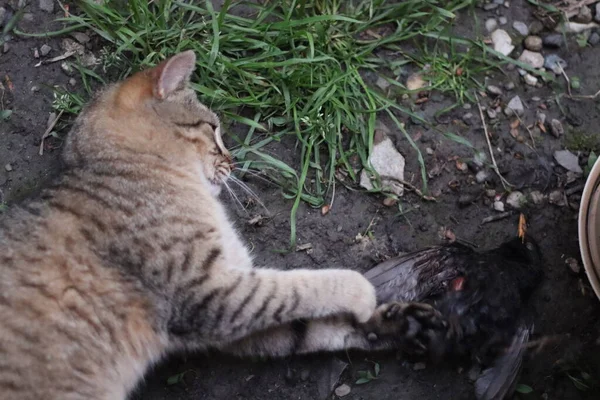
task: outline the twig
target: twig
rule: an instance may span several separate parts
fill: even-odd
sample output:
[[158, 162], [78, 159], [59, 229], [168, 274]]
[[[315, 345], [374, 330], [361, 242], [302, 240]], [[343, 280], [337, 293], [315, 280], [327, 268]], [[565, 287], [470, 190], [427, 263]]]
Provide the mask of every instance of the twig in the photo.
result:
[[394, 181], [403, 185], [407, 188], [412, 191], [423, 199], [423, 200], [437, 202], [436, 198], [432, 196], [426, 195], [420, 190], [412, 184], [405, 180], [390, 176], [385, 175], [381, 175], [380, 177], [383, 181], [383, 179], [390, 180]]
[[43, 60], [39, 62], [35, 65], [35, 67], [39, 67], [39, 66], [48, 64], [63, 60], [68, 58], [76, 54], [76, 51], [69, 51], [59, 56], [47, 60]]
[[58, 115], [54, 118], [54, 120], [50, 122], [48, 126], [41, 139], [39, 154], [41, 156], [43, 156], [44, 146], [44, 141], [50, 134], [52, 130], [62, 115], [63, 114], [63, 110], [61, 110]]
[[521, 125], [523, 125], [529, 134], [532, 144], [533, 148], [535, 148], [535, 141], [532, 132], [529, 128], [520, 117], [519, 115], [515, 113], [515, 114]]
[[600, 90], [599, 90], [593, 95], [576, 95], [570, 96], [574, 99], [591, 99], [593, 100], [600, 96]]
[[570, 80], [568, 76], [564, 70], [562, 66], [558, 61], [556, 64], [559, 67], [562, 74], [567, 82], [568, 96], [571, 97], [572, 97], [571, 86]]
[[493, 222], [504, 219], [514, 214], [513, 213], [512, 211], [508, 211], [502, 213], [490, 216], [483, 219], [481, 225], [483, 225], [487, 223]]
[[485, 137], [488, 145], [489, 151], [493, 165], [494, 170], [499, 177], [504, 188], [505, 189], [509, 189], [507, 188], [512, 186], [501, 174], [497, 165], [493, 152], [492, 146], [490, 140], [488, 131], [483, 112], [478, 96], [475, 94], [476, 99], [479, 112], [481, 120], [483, 125]]

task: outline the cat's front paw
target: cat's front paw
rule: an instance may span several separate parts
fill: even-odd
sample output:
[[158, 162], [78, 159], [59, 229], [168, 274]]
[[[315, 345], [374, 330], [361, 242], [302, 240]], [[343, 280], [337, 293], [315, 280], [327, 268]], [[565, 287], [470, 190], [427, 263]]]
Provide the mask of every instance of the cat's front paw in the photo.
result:
[[375, 288], [371, 283], [358, 272], [348, 270], [343, 272], [343, 277], [344, 294], [343, 298], [336, 299], [341, 302], [343, 308], [353, 315], [357, 322], [364, 323], [371, 319], [376, 309], [377, 304]]
[[438, 358], [443, 352], [443, 340], [447, 328], [447, 324], [438, 311], [430, 305], [422, 303], [390, 303], [379, 306], [375, 313], [365, 326], [369, 340], [375, 344], [380, 343], [392, 343], [401, 350], [407, 353], [415, 355], [428, 355], [433, 358]]

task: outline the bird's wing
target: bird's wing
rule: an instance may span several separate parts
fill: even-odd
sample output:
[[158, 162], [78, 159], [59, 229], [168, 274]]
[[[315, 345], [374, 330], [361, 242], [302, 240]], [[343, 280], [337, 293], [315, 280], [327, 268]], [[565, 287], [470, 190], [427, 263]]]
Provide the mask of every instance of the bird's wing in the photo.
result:
[[522, 364], [522, 360], [526, 350], [526, 344], [529, 340], [530, 330], [526, 325], [521, 325], [517, 330], [514, 336], [509, 350], [504, 354], [496, 359], [491, 368], [485, 369], [475, 383], [475, 392], [477, 400], [501, 400], [512, 394], [516, 387], [517, 379], [521, 369]]
[[413, 252], [385, 261], [366, 272], [364, 276], [375, 286], [379, 303], [384, 303], [394, 301], [405, 302], [422, 301], [440, 291], [444, 290], [448, 282], [459, 276], [461, 268], [468, 261], [468, 256], [475, 254], [471, 248], [460, 245], [453, 246], [437, 246]]

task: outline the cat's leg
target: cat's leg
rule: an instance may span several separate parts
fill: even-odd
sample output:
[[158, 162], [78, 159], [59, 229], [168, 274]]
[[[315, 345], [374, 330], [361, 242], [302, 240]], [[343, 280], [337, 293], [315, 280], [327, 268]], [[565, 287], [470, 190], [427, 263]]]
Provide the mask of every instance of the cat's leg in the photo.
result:
[[280, 357], [296, 354], [350, 350], [377, 351], [396, 349], [412, 354], [435, 356], [440, 350], [441, 338], [445, 331], [445, 325], [438, 312], [428, 305], [416, 303], [394, 303], [379, 306], [372, 318], [367, 323], [359, 324], [344, 316], [339, 316], [310, 320], [299, 320], [252, 334], [231, 344], [220, 346], [219, 350], [239, 356], [255, 356]]

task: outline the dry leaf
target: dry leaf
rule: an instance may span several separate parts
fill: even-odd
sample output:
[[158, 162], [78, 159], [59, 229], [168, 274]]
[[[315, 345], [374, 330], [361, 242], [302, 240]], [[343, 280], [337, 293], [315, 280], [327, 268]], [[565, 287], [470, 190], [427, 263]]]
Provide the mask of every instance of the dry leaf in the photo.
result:
[[516, 128], [514, 128], [510, 130], [510, 133], [513, 138], [517, 138], [519, 135], [519, 130]]
[[521, 213], [519, 217], [518, 230], [518, 237], [521, 238], [523, 243], [525, 242], [525, 237], [527, 229], [526, 221], [525, 217], [523, 213]]
[[544, 133], [548, 132], [547, 131], [544, 125], [545, 124], [543, 124], [540, 122], [538, 122], [538, 126], [540, 130]]
[[321, 211], [322, 215], [327, 215], [325, 214], [329, 213], [331, 206], [329, 205], [324, 205], [323, 207], [322, 205]]
[[5, 76], [5, 81], [8, 88], [10, 92], [14, 92], [14, 86], [7, 73]]
[[514, 119], [516, 120], [513, 120], [510, 124], [511, 129], [515, 129], [519, 127], [520, 123], [520, 120], [518, 119]]

